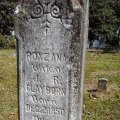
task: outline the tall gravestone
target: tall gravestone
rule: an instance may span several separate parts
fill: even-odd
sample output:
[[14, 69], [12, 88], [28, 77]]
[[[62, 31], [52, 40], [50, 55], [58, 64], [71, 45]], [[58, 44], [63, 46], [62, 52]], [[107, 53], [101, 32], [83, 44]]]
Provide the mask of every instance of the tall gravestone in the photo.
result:
[[84, 9], [85, 5], [85, 1], [75, 0], [23, 0], [20, 5], [20, 11], [18, 15], [17, 15], [15, 32], [17, 40], [18, 64], [18, 70], [19, 104], [19, 120], [80, 120], [82, 115], [82, 100], [84, 68], [84, 61], [85, 55], [84, 53], [86, 40], [85, 33], [85, 20], [84, 22], [85, 14]]

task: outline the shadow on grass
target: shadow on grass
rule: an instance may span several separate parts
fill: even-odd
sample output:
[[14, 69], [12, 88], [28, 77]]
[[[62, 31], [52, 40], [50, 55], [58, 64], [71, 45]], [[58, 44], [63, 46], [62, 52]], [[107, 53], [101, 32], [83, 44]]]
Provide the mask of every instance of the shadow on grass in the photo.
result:
[[116, 47], [107, 47], [103, 49], [93, 48], [95, 49], [88, 49], [89, 52], [96, 52], [96, 54], [104, 53], [102, 54], [109, 53], [118, 53], [120, 50], [120, 48]]

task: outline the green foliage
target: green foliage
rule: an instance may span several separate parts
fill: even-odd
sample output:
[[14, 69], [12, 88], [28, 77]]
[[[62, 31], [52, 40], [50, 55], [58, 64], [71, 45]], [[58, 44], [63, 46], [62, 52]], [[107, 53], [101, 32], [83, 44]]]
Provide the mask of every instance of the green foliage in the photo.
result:
[[13, 29], [14, 23], [14, 11], [16, 4], [16, 0], [1, 0], [0, 3], [0, 33], [3, 35], [10, 35], [10, 31], [14, 30]]
[[0, 33], [0, 48], [3, 47], [4, 36]]
[[1, 33], [0, 35], [0, 47], [1, 49], [5, 48], [3, 49], [10, 48], [15, 48], [16, 42], [16, 40], [14, 36], [3, 36]]
[[16, 41], [15, 37], [11, 36], [9, 39], [8, 43], [7, 48], [15, 48], [16, 42]]
[[109, 2], [109, 4], [113, 9], [117, 18], [117, 25], [120, 25], [120, 0], [111, 0], [111, 2]]
[[105, 36], [109, 37], [110, 41], [111, 39], [112, 41], [115, 34], [115, 28], [117, 19], [115, 15], [115, 13], [113, 9], [109, 4], [107, 1], [109, 0], [90, 0], [90, 29], [89, 34], [91, 35], [89, 35], [92, 39], [96, 36]]
[[[118, 0], [90, 0], [90, 24], [89, 35], [89, 39], [91, 40], [96, 36], [107, 36], [112, 43], [114, 43], [115, 35], [115, 26], [120, 24], [120, 1]], [[13, 30], [14, 24], [14, 12], [16, 4], [18, 0], [0, 0], [0, 33], [3, 35], [10, 35], [12, 30]]]

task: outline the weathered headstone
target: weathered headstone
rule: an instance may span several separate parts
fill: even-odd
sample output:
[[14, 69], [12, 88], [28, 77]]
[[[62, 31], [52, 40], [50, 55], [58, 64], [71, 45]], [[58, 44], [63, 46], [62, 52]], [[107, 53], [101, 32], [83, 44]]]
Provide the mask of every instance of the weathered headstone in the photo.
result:
[[94, 40], [92, 46], [92, 48], [98, 48], [99, 42], [98, 40]]
[[81, 120], [82, 114], [82, 103], [83, 83], [84, 71], [85, 51], [87, 31], [87, 23], [88, 21], [84, 19], [88, 17], [88, 12], [87, 10], [88, 6], [84, 9], [86, 5], [86, 0], [82, 1], [78, 0], [24, 0], [21, 4], [20, 11], [18, 15], [16, 21], [16, 29], [15, 31], [17, 40], [18, 52], [18, 67], [19, 97], [19, 120]]
[[106, 38], [104, 37], [100, 37], [99, 42], [98, 48], [100, 49], [104, 49], [106, 45], [105, 42], [106, 42]]
[[107, 90], [107, 87], [108, 79], [104, 78], [100, 78], [98, 81], [98, 91], [103, 91]]

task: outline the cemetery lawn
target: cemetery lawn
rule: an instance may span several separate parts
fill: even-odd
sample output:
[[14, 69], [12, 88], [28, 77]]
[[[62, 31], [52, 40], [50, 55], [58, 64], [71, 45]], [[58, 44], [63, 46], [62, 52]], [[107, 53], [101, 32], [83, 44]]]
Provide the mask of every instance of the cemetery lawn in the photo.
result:
[[[118, 53], [100, 53], [98, 54], [94, 52], [88, 52], [87, 55], [86, 68], [86, 72], [84, 84], [84, 107], [83, 120], [120, 120], [120, 52]], [[15, 50], [0, 50], [0, 120], [18, 120], [17, 117], [17, 89], [16, 70], [16, 55]], [[94, 90], [97, 88], [97, 79], [102, 77], [106, 77], [109, 81], [108, 83], [108, 87], [107, 91], [103, 92], [98, 92]], [[91, 90], [93, 92], [87, 92]]]
[[0, 120], [17, 120], [17, 90], [16, 83], [17, 85], [16, 76], [16, 57], [15, 50], [0, 50]]
[[[120, 120], [120, 52], [118, 53], [102, 53], [88, 52], [87, 55], [86, 68], [86, 72], [84, 84], [84, 109], [83, 120]], [[98, 79], [101, 78], [106, 78], [109, 80], [107, 88], [107, 91], [101, 92], [96, 91], [97, 87]]]

